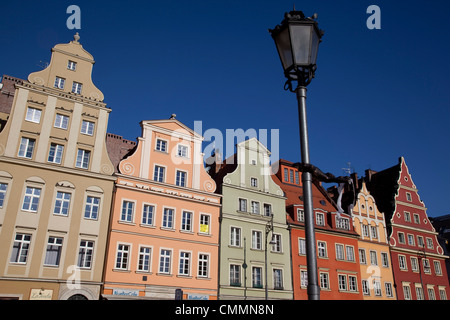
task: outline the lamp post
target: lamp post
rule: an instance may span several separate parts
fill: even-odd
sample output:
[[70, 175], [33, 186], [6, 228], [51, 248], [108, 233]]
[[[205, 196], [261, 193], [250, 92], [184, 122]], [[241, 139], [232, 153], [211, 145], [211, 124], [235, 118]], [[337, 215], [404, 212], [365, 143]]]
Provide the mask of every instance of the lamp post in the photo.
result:
[[[276, 46], [287, 80], [285, 84], [285, 90], [296, 92], [298, 103], [301, 155], [302, 163], [307, 165], [310, 164], [306, 112], [306, 87], [311, 81], [314, 76], [316, 69], [316, 62], [319, 44], [324, 32], [318, 28], [317, 17], [317, 13], [312, 17], [307, 17], [300, 11], [295, 11], [295, 7], [294, 10], [286, 14], [283, 21], [273, 29], [268, 29], [275, 42]], [[304, 169], [302, 173], [303, 196], [305, 216], [305, 230], [307, 261], [308, 287], [307, 290], [309, 300], [320, 300], [320, 288], [318, 282], [317, 265], [316, 246], [314, 230], [314, 219], [312, 197], [312, 177], [311, 173]], [[297, 82], [297, 88], [293, 90], [292, 85], [293, 80]]]
[[[268, 244], [273, 245], [276, 244], [273, 237], [273, 213], [271, 213], [270, 219], [267, 223], [265, 229], [265, 300], [268, 300], [268, 269], [267, 265], [268, 261], [267, 253], [268, 249]], [[268, 236], [271, 231], [272, 233], [272, 238], [270, 242], [268, 243]]]

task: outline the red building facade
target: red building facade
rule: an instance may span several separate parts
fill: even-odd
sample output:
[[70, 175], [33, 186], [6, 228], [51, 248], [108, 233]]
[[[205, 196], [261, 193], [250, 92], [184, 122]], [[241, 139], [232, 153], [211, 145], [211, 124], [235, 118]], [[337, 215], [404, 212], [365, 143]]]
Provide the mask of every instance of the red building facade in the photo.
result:
[[[313, 182], [313, 204], [315, 219], [315, 231], [317, 250], [317, 261], [321, 300], [357, 300], [362, 299], [361, 282], [358, 249], [357, 234], [354, 230], [350, 215], [342, 214], [339, 219], [336, 214], [337, 210], [334, 204], [318, 181]], [[303, 200], [303, 190], [301, 184], [301, 173], [294, 167], [293, 163], [285, 160], [280, 160], [278, 172], [273, 180], [283, 189], [286, 199], [287, 221], [290, 227], [290, 231], [294, 300], [307, 300], [307, 276]]]
[[374, 196], [381, 211], [385, 212], [389, 239], [390, 251], [396, 291], [398, 300], [447, 300], [449, 295], [449, 283], [447, 277], [444, 252], [437, 240], [437, 233], [427, 216], [425, 204], [420, 200], [417, 188], [413, 181], [403, 156], [397, 165], [379, 172], [366, 171], [366, 178], [370, 192]]

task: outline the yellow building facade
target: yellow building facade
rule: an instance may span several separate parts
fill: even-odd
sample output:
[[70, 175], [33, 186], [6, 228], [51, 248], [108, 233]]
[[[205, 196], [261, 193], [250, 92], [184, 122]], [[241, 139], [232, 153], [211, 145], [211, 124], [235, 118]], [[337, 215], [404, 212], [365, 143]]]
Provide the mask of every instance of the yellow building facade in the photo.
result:
[[361, 289], [364, 300], [396, 300], [393, 275], [388, 242], [384, 214], [378, 210], [374, 199], [368, 191], [364, 180], [360, 180], [360, 187], [356, 196], [357, 201], [353, 210], [353, 220], [355, 231], [359, 234], [358, 245], [361, 273]]
[[16, 81], [13, 94], [14, 98], [7, 121], [0, 134], [0, 299], [46, 300], [67, 299], [99, 299], [111, 205], [112, 192], [115, 179], [113, 175], [114, 169], [106, 150], [105, 137], [110, 110], [103, 101], [103, 94], [92, 82], [91, 75], [94, 62], [93, 57], [81, 46], [77, 33], [70, 43], [56, 45], [52, 50], [51, 61], [47, 68], [29, 75], [28, 80]]

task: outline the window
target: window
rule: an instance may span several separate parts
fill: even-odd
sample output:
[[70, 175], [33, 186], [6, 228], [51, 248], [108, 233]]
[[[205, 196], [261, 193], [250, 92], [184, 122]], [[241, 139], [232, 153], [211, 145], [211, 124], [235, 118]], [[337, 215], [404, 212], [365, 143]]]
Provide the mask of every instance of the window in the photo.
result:
[[192, 218], [193, 214], [192, 212], [184, 211], [182, 213], [182, 219], [181, 230], [186, 231], [192, 231]]
[[174, 227], [174, 209], [168, 208], [164, 208], [163, 216], [162, 227], [165, 228], [173, 229]]
[[362, 228], [363, 237], [368, 238], [369, 238], [369, 227], [368, 225], [364, 225], [363, 223]]
[[419, 272], [419, 270], [418, 259], [415, 257], [410, 257], [411, 265], [411, 270], [414, 272]]
[[420, 247], [424, 247], [424, 241], [423, 237], [418, 235], [417, 238], [418, 246]]
[[447, 296], [445, 287], [441, 287], [443, 288], [439, 288], [439, 294], [440, 300], [447, 300]]
[[62, 248], [63, 240], [63, 238], [53, 237], [49, 237], [48, 240], [44, 265], [51, 266], [59, 266]]
[[36, 123], [39, 123], [42, 111], [39, 109], [29, 107], [28, 106], [25, 120]]
[[86, 135], [90, 135], [92, 136], [94, 132], [94, 129], [95, 123], [90, 121], [84, 120], [83, 119], [81, 129], [81, 133]]
[[170, 274], [171, 256], [171, 250], [163, 249], [161, 249], [160, 254], [160, 261], [159, 272], [165, 274]]
[[262, 232], [260, 231], [252, 230], [252, 244], [251, 248], [257, 250], [262, 250]]
[[88, 169], [90, 158], [90, 151], [81, 149], [78, 149], [78, 152], [76, 162], [76, 167], [84, 169]]
[[163, 152], [167, 152], [167, 141], [159, 139], [157, 139], [156, 142], [156, 150], [159, 151]]
[[304, 210], [298, 209], [297, 210], [297, 220], [300, 222], [304, 222]]
[[243, 212], [247, 212], [247, 200], [245, 199], [239, 199], [239, 211]]
[[231, 264], [230, 267], [230, 286], [241, 286], [240, 275], [241, 271], [240, 270], [241, 266], [239, 265]]
[[419, 214], [413, 214], [414, 223], [419, 224], [420, 224], [420, 219]]
[[76, 67], [77, 63], [73, 61], [69, 60], [68, 63], [67, 69], [74, 71], [76, 70]]
[[100, 199], [99, 197], [87, 196], [86, 201], [84, 217], [87, 219], [92, 219], [96, 220], [98, 217], [99, 211]]
[[435, 292], [433, 287], [428, 287], [427, 289], [429, 300], [436, 300]]
[[57, 164], [61, 164], [62, 156], [64, 148], [64, 146], [59, 144], [51, 143], [48, 158], [48, 162], [54, 163]]
[[374, 286], [374, 292], [375, 296], [382, 296], [382, 292], [381, 285], [380, 281], [376, 280], [375, 280], [373, 284]]
[[263, 287], [262, 280], [262, 268], [260, 267], [252, 267], [252, 284], [253, 288], [261, 288]]
[[291, 168], [289, 171], [290, 182], [293, 183], [294, 183], [294, 172]]
[[276, 242], [272, 245], [272, 252], [282, 252], [282, 242], [281, 235], [279, 234], [273, 234], [272, 237], [272, 241]]
[[282, 269], [273, 269], [273, 277], [274, 289], [282, 290], [283, 288], [283, 274]]
[[389, 258], [388, 253], [384, 252], [381, 253], [382, 265], [384, 267], [389, 267]]
[[230, 232], [230, 245], [240, 247], [241, 235], [241, 229], [236, 227], [231, 227]]
[[416, 285], [416, 300], [424, 300], [424, 295], [423, 288], [421, 286], [417, 286], [417, 283]]
[[402, 255], [400, 255], [398, 256], [399, 262], [399, 268], [402, 270], [407, 270], [406, 257]]
[[301, 280], [300, 284], [302, 288], [306, 288], [308, 284], [308, 277], [307, 270], [300, 270], [300, 280]]
[[209, 274], [209, 255], [207, 254], [199, 254], [198, 263], [198, 277], [207, 278], [208, 278]]
[[435, 272], [436, 275], [442, 275], [442, 271], [440, 262], [438, 261], [433, 261]]
[[349, 230], [349, 219], [347, 218], [340, 218], [336, 217], [336, 227], [341, 229], [348, 230]]
[[258, 179], [256, 178], [252, 178], [254, 177], [250, 178], [250, 183], [251, 187], [258, 187]]
[[60, 77], [56, 77], [55, 80], [54, 87], [60, 89], [64, 89], [65, 81], [65, 79]]
[[143, 207], [142, 220], [142, 224], [147, 225], [153, 225], [154, 213], [155, 207], [152, 205], [144, 205]]
[[369, 285], [368, 280], [362, 280], [362, 289], [363, 295], [370, 295], [370, 289]]
[[209, 234], [210, 232], [210, 215], [204, 214], [200, 214], [200, 229], [199, 233], [205, 234]]
[[408, 244], [408, 245], [413, 246], [415, 245], [414, 235], [410, 234], [407, 234]]
[[341, 244], [337, 244], [335, 245], [336, 251], [336, 259], [339, 260], [343, 260], [345, 259], [344, 254], [344, 246]]
[[[348, 278], [349, 286], [349, 290], [355, 292], [358, 290], [357, 283], [357, 278], [358, 277], [349, 275]], [[381, 293], [381, 289], [380, 287], [380, 291]]]
[[284, 168], [284, 180], [285, 182], [289, 182], [288, 169], [286, 168]]
[[346, 250], [347, 260], [350, 261], [355, 261], [354, 247], [352, 246], [346, 246]]
[[298, 237], [299, 243], [299, 255], [306, 255], [306, 243], [305, 239], [299, 238]]
[[164, 182], [165, 176], [165, 168], [161, 166], [155, 165], [154, 172], [154, 180], [158, 182]]
[[127, 222], [133, 222], [134, 210], [134, 202], [124, 200], [122, 203], [122, 208], [120, 221]]
[[393, 297], [393, 293], [392, 284], [388, 282], [386, 282], [385, 285], [385, 292], [387, 297]]
[[425, 273], [429, 274], [431, 273], [431, 269], [430, 264], [428, 259], [424, 258], [423, 257], [422, 261], [424, 272]]
[[0, 183], [0, 208], [2, 208], [4, 204], [5, 196], [6, 198], [7, 187], [8, 185], [4, 183]]
[[151, 252], [151, 248], [147, 247], [140, 247], [139, 253], [138, 266], [138, 271], [145, 272], [149, 272], [150, 270]]
[[77, 266], [81, 268], [90, 269], [92, 264], [92, 258], [93, 254], [94, 242], [93, 241], [81, 240], [80, 245], [78, 257], [78, 262]]
[[36, 212], [38, 211], [39, 202], [40, 200], [41, 190], [40, 188], [30, 187], [26, 187], [25, 195], [23, 200], [22, 209], [23, 211]]
[[187, 178], [187, 174], [186, 172], [177, 170], [176, 175], [176, 184], [177, 186], [186, 187]]
[[370, 226], [371, 236], [373, 239], [377, 239], [378, 237], [377, 226]]
[[264, 215], [270, 217], [272, 214], [272, 208], [271, 204], [265, 204], [263, 205], [264, 207]]
[[25, 234], [17, 233], [15, 237], [15, 242], [14, 240], [13, 248], [10, 260], [10, 262], [15, 263], [26, 264], [30, 245], [31, 241], [31, 235], [29, 234]]
[[188, 146], [182, 145], [179, 144], [178, 146], [177, 155], [181, 157], [188, 158]]
[[191, 254], [188, 252], [182, 252], [181, 250], [180, 254], [179, 263], [179, 275], [183, 275], [188, 276], [190, 275], [190, 260]]
[[411, 216], [410, 212], [404, 211], [404, 221], [407, 222], [411, 222]]
[[256, 201], [251, 201], [251, 213], [254, 214], [260, 214], [260, 203]]
[[406, 193], [406, 197], [407, 201], [411, 202], [412, 200], [411, 194], [407, 192]]
[[321, 272], [319, 273], [320, 281], [320, 288], [323, 289], [330, 289], [329, 274], [327, 273]]
[[319, 226], [324, 226], [325, 224], [324, 218], [324, 214], [322, 213], [316, 213], [315, 216], [316, 220], [316, 224]]
[[35, 144], [35, 139], [27, 138], [21, 138], [21, 142], [20, 144], [18, 156], [30, 159], [32, 158], [34, 148]]
[[434, 249], [433, 241], [432, 239], [427, 237], [426, 240], [427, 244], [427, 248], [430, 249]]
[[359, 252], [360, 264], [367, 264], [366, 256], [366, 252], [365, 249], [359, 249]]
[[403, 289], [404, 299], [407, 300], [411, 300], [411, 293], [410, 286], [408, 284], [404, 284], [402, 285]]
[[58, 191], [56, 197], [53, 214], [57, 215], [68, 216], [70, 206], [71, 194], [66, 192], [62, 192]]
[[370, 254], [371, 265], [377, 266], [378, 265], [377, 256], [377, 252], [372, 250], [371, 249]]
[[73, 84], [72, 88], [72, 92], [77, 94], [81, 94], [82, 88], [82, 84], [74, 81]]
[[64, 115], [58, 114], [56, 114], [54, 126], [55, 128], [66, 129], [68, 128], [69, 117]]
[[405, 236], [403, 232], [398, 232], [398, 237], [399, 243], [405, 244]]
[[347, 277], [344, 275], [338, 275], [338, 280], [339, 290], [342, 291], [346, 291], [347, 289]]
[[295, 183], [298, 184], [299, 184], [299, 172], [297, 171], [295, 171]]
[[318, 256], [320, 257], [324, 257], [326, 258], [327, 256], [326, 243], [321, 241], [318, 241], [317, 245], [318, 251]]

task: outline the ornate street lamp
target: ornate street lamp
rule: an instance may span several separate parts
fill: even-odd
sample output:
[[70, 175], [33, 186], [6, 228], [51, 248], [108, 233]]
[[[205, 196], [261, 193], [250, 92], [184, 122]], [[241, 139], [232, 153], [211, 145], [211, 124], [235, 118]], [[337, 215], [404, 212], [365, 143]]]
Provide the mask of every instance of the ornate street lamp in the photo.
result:
[[[320, 300], [320, 288], [318, 282], [316, 247], [314, 229], [314, 218], [312, 198], [312, 177], [311, 173], [307, 168], [310, 163], [309, 154], [309, 147], [306, 114], [306, 87], [314, 77], [316, 69], [316, 62], [319, 44], [324, 32], [318, 28], [317, 17], [317, 13], [311, 17], [307, 17], [300, 11], [296, 11], [294, 7], [294, 10], [286, 14], [283, 21], [273, 29], [268, 29], [275, 42], [285, 75], [287, 79], [285, 86], [285, 90], [289, 90], [296, 93], [298, 102], [300, 134], [301, 156], [303, 167], [302, 177], [304, 208], [305, 216], [305, 230], [307, 261], [308, 287], [307, 291], [309, 300]], [[297, 81], [297, 88], [293, 91], [292, 84], [293, 81]]]

